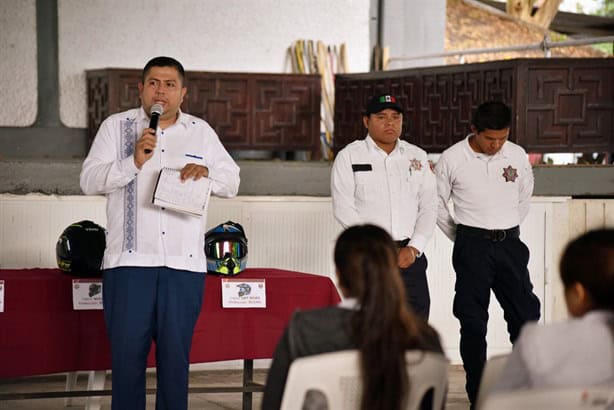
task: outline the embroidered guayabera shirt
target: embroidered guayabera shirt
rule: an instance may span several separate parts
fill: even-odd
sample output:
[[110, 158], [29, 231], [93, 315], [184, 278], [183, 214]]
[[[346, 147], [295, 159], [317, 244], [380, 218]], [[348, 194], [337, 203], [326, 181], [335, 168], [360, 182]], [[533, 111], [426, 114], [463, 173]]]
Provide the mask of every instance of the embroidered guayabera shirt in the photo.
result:
[[164, 167], [182, 169], [187, 163], [194, 163], [208, 167], [212, 194], [223, 197], [232, 197], [237, 194], [239, 185], [239, 168], [224, 148], [214, 130], [205, 121], [180, 111], [177, 121], [166, 129], [157, 131], [157, 144], [152, 158], [139, 170], [134, 164], [133, 153], [135, 144], [149, 124], [149, 119], [143, 109], [139, 108], [111, 115], [102, 123], [82, 168], [80, 179], [81, 188], [85, 194], [105, 194], [107, 198], [107, 237], [103, 265], [105, 269], [121, 266], [166, 266], [171, 268], [199, 272], [206, 272], [206, 258], [203, 250], [206, 215], [198, 217], [172, 211], [152, 205], [152, 196], [159, 171]]
[[383, 228], [396, 240], [411, 238], [409, 245], [415, 247], [419, 252], [423, 252], [434, 231], [437, 213], [437, 203], [435, 177], [428, 161], [426, 151], [399, 139], [394, 149], [389, 155], [376, 145], [371, 137], [367, 136], [364, 140], [354, 141], [339, 152], [333, 164], [331, 180], [331, 189], [334, 215], [344, 228], [356, 224], [372, 223]]
[[[455, 240], [456, 223], [485, 229], [506, 229], [520, 225], [528, 213], [534, 184], [532, 169], [525, 149], [507, 140], [497, 154], [491, 156], [473, 151], [469, 144], [469, 136], [444, 151], [436, 165], [435, 169], [439, 202], [439, 207], [437, 224], [450, 239]], [[453, 219], [449, 206], [452, 199], [454, 217]]]

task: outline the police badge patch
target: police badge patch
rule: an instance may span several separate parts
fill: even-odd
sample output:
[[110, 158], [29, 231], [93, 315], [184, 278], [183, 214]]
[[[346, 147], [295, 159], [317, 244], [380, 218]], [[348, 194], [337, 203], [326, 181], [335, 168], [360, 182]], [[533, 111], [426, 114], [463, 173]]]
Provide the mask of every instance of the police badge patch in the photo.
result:
[[501, 175], [505, 178], [506, 182], [515, 182], [518, 176], [517, 169], [513, 168], [510, 164], [509, 166], [503, 169], [503, 174]]
[[421, 164], [420, 160], [413, 158], [415, 159], [410, 160], [410, 169], [413, 170], [420, 171], [422, 167], [422, 162]]

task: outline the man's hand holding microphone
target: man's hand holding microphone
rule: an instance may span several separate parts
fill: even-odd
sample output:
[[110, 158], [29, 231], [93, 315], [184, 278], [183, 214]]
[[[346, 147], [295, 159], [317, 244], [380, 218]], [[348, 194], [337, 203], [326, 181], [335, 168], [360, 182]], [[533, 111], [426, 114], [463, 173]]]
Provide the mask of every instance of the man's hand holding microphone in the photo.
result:
[[[156, 146], [157, 140], [156, 133], [160, 117], [163, 113], [163, 107], [159, 104], [154, 104], [150, 110], [150, 120], [149, 127], [143, 130], [142, 136], [137, 140], [134, 155], [135, 164], [140, 170], [144, 163], [148, 161], [153, 156], [153, 152]], [[180, 176], [182, 182], [188, 179], [192, 179], [197, 180], [203, 177], [208, 177], [208, 168], [202, 165], [191, 163], [187, 163], [181, 171]]]
[[137, 168], [141, 169], [144, 163], [148, 161], [153, 155], [153, 151], [155, 148], [157, 140], [156, 133], [160, 117], [163, 113], [163, 107], [159, 104], [154, 104], [150, 110], [150, 120], [149, 127], [143, 130], [141, 137], [137, 140], [134, 152], [134, 161]]

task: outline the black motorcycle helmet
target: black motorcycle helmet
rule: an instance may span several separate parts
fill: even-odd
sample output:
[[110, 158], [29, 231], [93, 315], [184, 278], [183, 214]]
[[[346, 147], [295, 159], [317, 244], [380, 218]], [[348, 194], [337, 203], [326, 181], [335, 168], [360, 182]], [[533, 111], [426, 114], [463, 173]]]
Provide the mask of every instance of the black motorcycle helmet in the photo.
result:
[[98, 277], [102, 274], [101, 269], [104, 251], [106, 246], [106, 236], [104, 228], [89, 220], [84, 220], [72, 224], [65, 229], [60, 236], [56, 244], [56, 258], [58, 266], [62, 271], [73, 276], [84, 277]]
[[205, 251], [207, 262], [207, 272], [225, 275], [236, 275], [245, 269], [247, 261], [247, 239], [243, 227], [238, 223], [228, 221], [209, 230], [205, 235]]

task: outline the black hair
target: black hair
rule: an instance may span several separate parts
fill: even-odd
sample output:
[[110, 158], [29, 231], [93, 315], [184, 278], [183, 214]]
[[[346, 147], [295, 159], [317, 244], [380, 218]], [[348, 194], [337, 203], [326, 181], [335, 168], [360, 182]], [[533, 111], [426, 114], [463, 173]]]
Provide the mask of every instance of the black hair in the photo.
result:
[[181, 63], [175, 59], [171, 57], [161, 56], [156, 57], [148, 61], [144, 68], [142, 73], [142, 77], [141, 81], [144, 83], [147, 75], [152, 67], [172, 67], [176, 69], [183, 85], [185, 82], [185, 71]]
[[487, 129], [494, 130], [501, 130], [510, 127], [511, 121], [511, 110], [505, 103], [498, 101], [489, 101], [479, 105], [474, 114], [472, 120], [472, 125], [476, 128], [477, 132], [481, 132]]
[[361, 373], [363, 377], [362, 399], [360, 409], [365, 410], [376, 409], [399, 410], [405, 408], [408, 399], [409, 381], [405, 359], [405, 351], [410, 346], [414, 346], [418, 349], [425, 345], [424, 338], [428, 330], [425, 322], [420, 320], [407, 305], [404, 288], [397, 264], [397, 247], [388, 233], [381, 228], [373, 225], [357, 225], [347, 229], [338, 237], [334, 251], [334, 258], [340, 285], [347, 291], [348, 295], [357, 299], [359, 307], [352, 320], [352, 336], [357, 348], [360, 352]]
[[560, 270], [561, 278], [565, 288], [569, 288], [575, 283], [580, 283], [589, 294], [593, 303], [593, 309], [606, 309], [614, 312], [614, 228], [589, 231], [574, 240], [567, 245], [560, 262]]

